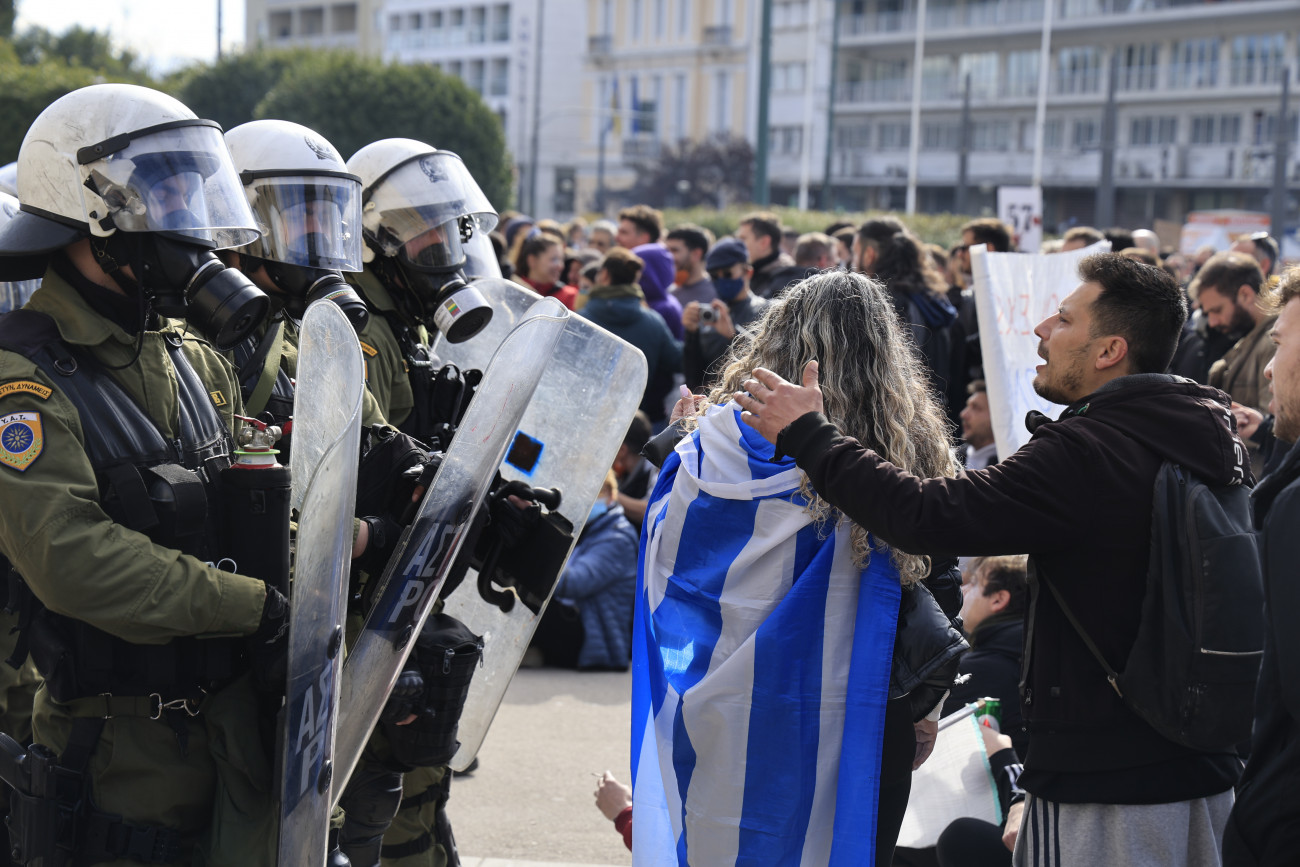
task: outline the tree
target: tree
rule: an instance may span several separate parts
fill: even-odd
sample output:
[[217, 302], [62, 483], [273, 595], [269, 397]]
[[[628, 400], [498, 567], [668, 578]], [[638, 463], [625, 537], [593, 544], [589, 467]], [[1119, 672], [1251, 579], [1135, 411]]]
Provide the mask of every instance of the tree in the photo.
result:
[[511, 174], [501, 122], [476, 93], [458, 79], [427, 65], [387, 64], [349, 54], [320, 53], [292, 65], [253, 112], [257, 117], [289, 119], [318, 131], [347, 157], [372, 141], [394, 137], [412, 138], [459, 154], [487, 197], [500, 210], [510, 204]]
[[255, 118], [254, 110], [291, 67], [307, 61], [314, 53], [306, 49], [293, 51], [255, 51], [240, 55], [228, 56], [215, 64], [195, 64], [173, 75], [166, 83], [166, 89], [189, 107], [200, 117], [217, 121], [226, 130]]
[[56, 61], [43, 62], [36, 65], [23, 65], [18, 62], [10, 45], [0, 43], [0, 165], [16, 160], [24, 137], [32, 122], [51, 102], [72, 91], [96, 82], [97, 73], [93, 70]]
[[702, 141], [684, 141], [675, 146], [664, 146], [658, 158], [637, 168], [637, 181], [624, 197], [658, 207], [691, 207], [696, 206], [723, 207], [727, 202], [748, 200], [753, 191], [754, 151], [747, 140], [728, 137], [715, 137]]
[[5, 39], [12, 39], [14, 32], [14, 27], [16, 15], [15, 0], [0, 0], [0, 38]]
[[143, 84], [152, 84], [150, 75], [136, 54], [128, 49], [116, 50], [108, 34], [78, 25], [74, 25], [58, 35], [42, 27], [31, 27], [13, 39], [13, 46], [19, 62], [30, 67], [49, 62], [56, 62], [93, 71], [117, 80]]

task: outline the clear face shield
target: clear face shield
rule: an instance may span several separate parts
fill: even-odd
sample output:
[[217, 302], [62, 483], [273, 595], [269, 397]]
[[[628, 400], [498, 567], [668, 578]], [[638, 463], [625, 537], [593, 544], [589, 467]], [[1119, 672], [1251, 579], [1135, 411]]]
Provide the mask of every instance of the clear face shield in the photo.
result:
[[243, 176], [247, 189], [247, 196], [262, 235], [245, 249], [251, 255], [299, 267], [354, 272], [362, 270], [361, 203], [361, 183], [355, 176], [340, 174], [336, 176], [278, 175], [257, 176], [251, 172]]
[[91, 232], [99, 236], [109, 235], [114, 228], [127, 232], [165, 233], [214, 249], [241, 246], [257, 239], [257, 225], [229, 156], [218, 124], [196, 120], [168, 123], [81, 148], [78, 153]]
[[440, 152], [421, 156], [400, 165], [372, 185], [363, 209], [363, 225], [367, 238], [382, 254], [395, 260], [404, 284], [431, 308], [435, 326], [453, 343], [465, 341], [485, 327], [492, 315], [491, 307], [479, 291], [466, 282], [461, 271], [466, 262], [466, 245], [476, 234], [489, 232], [497, 225], [497, 215], [459, 158], [451, 153]]

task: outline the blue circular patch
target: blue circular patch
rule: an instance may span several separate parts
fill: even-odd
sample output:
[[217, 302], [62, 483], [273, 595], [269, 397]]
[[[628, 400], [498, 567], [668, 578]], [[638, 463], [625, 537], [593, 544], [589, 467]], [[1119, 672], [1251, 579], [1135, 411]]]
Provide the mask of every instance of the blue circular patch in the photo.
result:
[[12, 454], [21, 454], [30, 448], [34, 440], [33, 430], [25, 423], [15, 422], [6, 427], [0, 437], [0, 443], [6, 451]]

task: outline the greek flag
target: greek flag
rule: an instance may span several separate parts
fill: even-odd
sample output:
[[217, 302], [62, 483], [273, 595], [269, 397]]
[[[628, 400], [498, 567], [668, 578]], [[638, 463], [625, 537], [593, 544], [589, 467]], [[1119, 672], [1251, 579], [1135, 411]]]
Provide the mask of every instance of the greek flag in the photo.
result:
[[632, 761], [634, 800], [634, 865], [873, 865], [882, 734], [900, 592], [898, 573], [885, 549], [875, 551], [866, 570], [854, 566], [847, 520], [819, 525], [807, 515], [799, 488], [803, 476], [790, 459], [772, 463], [773, 447], [741, 420], [738, 404], [713, 408], [666, 461], [650, 501], [642, 534], [633, 658]]

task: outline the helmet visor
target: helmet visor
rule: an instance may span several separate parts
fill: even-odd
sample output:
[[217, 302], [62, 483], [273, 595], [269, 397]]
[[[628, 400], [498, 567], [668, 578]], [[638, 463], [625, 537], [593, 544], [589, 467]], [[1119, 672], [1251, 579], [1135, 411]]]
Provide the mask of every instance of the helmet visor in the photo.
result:
[[429, 229], [403, 244], [399, 255], [417, 267], [434, 271], [455, 270], [464, 264], [466, 256], [460, 233], [459, 219], [452, 219], [440, 225]]
[[497, 225], [497, 214], [459, 158], [451, 153], [431, 153], [414, 159], [400, 166], [373, 186], [364, 207], [363, 226], [369, 238], [380, 245], [388, 256], [396, 255], [407, 242], [463, 216], [472, 216], [478, 231], [488, 232]]
[[296, 266], [354, 272], [362, 270], [360, 180], [339, 177], [304, 176], [273, 176], [254, 179], [248, 188], [248, 198], [262, 236], [246, 248], [251, 255]]
[[[166, 232], [181, 235], [217, 249], [245, 245], [257, 238], [256, 224], [219, 128], [194, 124], [135, 136], [121, 149], [81, 166], [84, 182], [95, 195], [88, 195], [87, 210], [97, 222], [109, 216], [112, 227], [129, 232]], [[94, 214], [106, 205], [108, 214]]]

